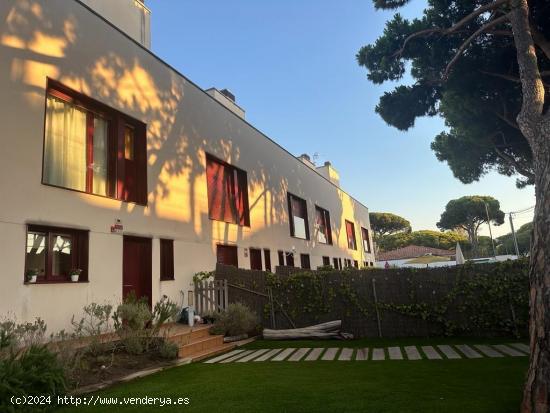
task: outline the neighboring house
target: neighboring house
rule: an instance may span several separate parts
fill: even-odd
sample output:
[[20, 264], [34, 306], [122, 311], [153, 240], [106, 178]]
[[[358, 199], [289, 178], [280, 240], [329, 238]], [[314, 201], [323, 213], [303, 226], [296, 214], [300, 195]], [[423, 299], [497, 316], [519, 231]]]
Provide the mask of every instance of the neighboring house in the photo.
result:
[[[374, 261], [368, 209], [340, 188], [336, 171], [329, 163], [317, 168], [304, 155], [298, 159], [247, 122], [230, 91], [213, 89], [203, 90], [150, 52], [149, 10], [138, 0], [13, 0], [0, 2], [0, 91], [2, 130], [0, 157], [0, 245], [0, 314], [15, 316], [20, 323], [41, 316], [52, 331], [69, 327], [72, 314], [79, 314], [83, 306], [91, 302], [117, 304], [130, 290], [154, 303], [164, 294], [181, 303], [180, 292], [193, 293], [192, 277], [197, 271], [213, 269], [217, 262], [273, 271], [278, 264], [312, 269], [322, 265], [372, 266]], [[24, 276], [28, 270], [38, 270], [37, 284], [26, 282]], [[82, 269], [78, 282], [70, 282], [69, 274], [72, 269]]]
[[426, 267], [447, 266], [456, 265], [455, 258], [455, 250], [447, 250], [435, 248], [414, 245], [410, 245], [398, 249], [379, 253], [376, 263], [376, 267], [383, 268], [388, 266], [393, 267]]

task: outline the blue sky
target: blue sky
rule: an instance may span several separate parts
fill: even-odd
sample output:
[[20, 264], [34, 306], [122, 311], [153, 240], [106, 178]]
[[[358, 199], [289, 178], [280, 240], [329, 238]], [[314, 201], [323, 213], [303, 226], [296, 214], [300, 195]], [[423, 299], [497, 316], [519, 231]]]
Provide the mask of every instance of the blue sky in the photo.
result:
[[[533, 187], [517, 190], [515, 180], [492, 173], [477, 183], [465, 185], [456, 180], [446, 164], [438, 162], [430, 148], [434, 136], [445, 127], [440, 118], [420, 119], [409, 132], [400, 132], [386, 124], [374, 111], [380, 95], [396, 84], [374, 85], [367, 80], [365, 70], [357, 65], [355, 55], [361, 46], [372, 42], [381, 34], [385, 22], [393, 13], [375, 11], [371, 0], [281, 0], [277, 1], [235, 0], [230, 2], [219, 0], [151, 0], [146, 3], [152, 9], [152, 50], [204, 89], [209, 87], [228, 88], [236, 95], [237, 103], [246, 110], [246, 120], [296, 155], [318, 153], [318, 163], [329, 159], [340, 173], [342, 187], [374, 211], [393, 212], [409, 219], [414, 229], [436, 229], [435, 225], [448, 200], [466, 195], [491, 195], [499, 200], [504, 211], [515, 211], [535, 204]], [[406, 17], [419, 16], [426, 0], [414, 0], [401, 13]], [[495, 229], [497, 235], [510, 232], [507, 224]], [[530, 219], [529, 213], [517, 218], [517, 227]]]

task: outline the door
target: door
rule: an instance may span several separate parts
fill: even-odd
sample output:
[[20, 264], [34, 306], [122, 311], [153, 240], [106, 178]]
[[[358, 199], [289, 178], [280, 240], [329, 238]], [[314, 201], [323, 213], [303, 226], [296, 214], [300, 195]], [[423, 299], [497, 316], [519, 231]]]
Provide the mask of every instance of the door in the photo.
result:
[[217, 245], [217, 263], [238, 267], [238, 259], [237, 248], [236, 246], [222, 245]]
[[123, 239], [123, 298], [126, 298], [133, 290], [137, 298], [146, 297], [150, 307], [152, 304], [152, 241], [150, 238], [145, 238], [130, 236], [124, 236]]
[[260, 249], [250, 248], [250, 265], [252, 270], [262, 270], [262, 256], [261, 251]]

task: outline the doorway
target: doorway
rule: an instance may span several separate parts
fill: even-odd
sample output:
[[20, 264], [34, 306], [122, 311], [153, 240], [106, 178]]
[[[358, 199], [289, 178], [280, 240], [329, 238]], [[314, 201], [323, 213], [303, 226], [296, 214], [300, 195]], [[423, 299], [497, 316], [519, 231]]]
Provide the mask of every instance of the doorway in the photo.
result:
[[150, 307], [152, 306], [152, 239], [146, 238], [124, 235], [123, 240], [123, 283], [122, 292], [124, 300], [133, 291], [138, 299], [146, 297]]

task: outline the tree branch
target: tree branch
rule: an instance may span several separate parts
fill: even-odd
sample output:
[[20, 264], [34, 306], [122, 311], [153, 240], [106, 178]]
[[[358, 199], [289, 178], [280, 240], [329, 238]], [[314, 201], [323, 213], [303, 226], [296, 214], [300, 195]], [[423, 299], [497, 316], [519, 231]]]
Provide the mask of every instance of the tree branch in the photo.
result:
[[493, 10], [508, 2], [510, 0], [496, 0], [496, 1], [481, 7], [475, 10], [471, 13], [459, 21], [454, 25], [449, 28], [445, 29], [437, 28], [433, 28], [421, 30], [410, 35], [405, 39], [402, 46], [393, 56], [400, 56], [404, 51], [408, 42], [416, 37], [428, 35], [435, 33], [439, 33], [443, 35], [447, 35], [455, 32], [467, 23], [475, 18], [480, 15], [490, 10]]
[[502, 120], [510, 126], [515, 129], [520, 129], [516, 122], [510, 119], [506, 116], [502, 114], [497, 111], [493, 111], [493, 112], [496, 116]]
[[532, 33], [533, 39], [537, 46], [541, 49], [548, 59], [550, 59], [550, 41], [539, 31], [534, 27], [531, 27], [531, 31]]
[[511, 165], [517, 172], [527, 178], [531, 181], [534, 181], [534, 173], [530, 171], [523, 166], [512, 156], [507, 154], [501, 150], [495, 145], [495, 150], [498, 156], [507, 163]]
[[447, 65], [443, 75], [443, 79], [447, 79], [449, 72], [452, 67], [461, 56], [465, 50], [473, 40], [488, 29], [508, 20], [508, 13], [490, 21], [482, 26], [463, 42], [452, 59]]

